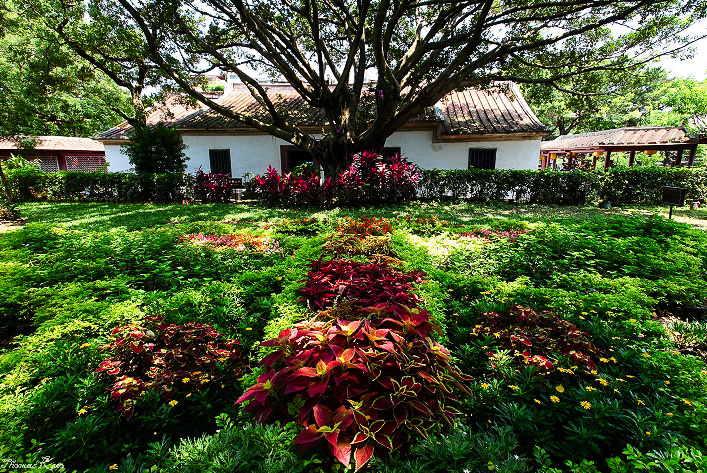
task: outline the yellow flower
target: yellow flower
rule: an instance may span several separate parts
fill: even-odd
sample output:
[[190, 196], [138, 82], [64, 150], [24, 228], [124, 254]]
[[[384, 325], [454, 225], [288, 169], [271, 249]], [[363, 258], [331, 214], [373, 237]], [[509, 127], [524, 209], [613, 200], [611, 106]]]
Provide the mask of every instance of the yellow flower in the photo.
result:
[[90, 345], [90, 343], [85, 343], [81, 345], [80, 344], [80, 348], [82, 348], [89, 347]]
[[591, 409], [591, 403], [590, 403], [587, 401], [583, 401], [579, 404], [586, 410], [587, 410]]
[[248, 327], [244, 330], [248, 331], [252, 331], [252, 327]]
[[593, 391], [597, 389], [591, 386], [586, 386], [586, 390], [589, 391]]
[[597, 375], [597, 371], [595, 370], [591, 370], [590, 373], [591, 374], [596, 376]]
[[541, 401], [537, 399], [533, 399], [535, 403], [540, 404], [541, 404]]
[[554, 395], [552, 396], [550, 396], [550, 400], [554, 403], [558, 403], [560, 401], [559, 397], [558, 397]]
[[649, 435], [650, 437], [651, 433], [650, 431], [646, 431], [645, 433], [648, 437]]
[[190, 380], [190, 378], [186, 377], [182, 379], [183, 384], [184, 383], [188, 383]]
[[672, 413], [667, 413], [666, 415], [671, 417], [675, 414]]
[[667, 385], [671, 384], [669, 383], [671, 382], [666, 380], [665, 383]]
[[644, 402], [643, 401], [639, 399], [638, 401], [637, 399], [637, 403], [640, 405], [644, 405]]
[[559, 385], [560, 386], [556, 386], [555, 388], [557, 392], [564, 393], [565, 390], [563, 386]]
[[118, 469], [118, 465], [116, 464], [114, 464], [109, 467], [109, 470], [116, 470]]
[[616, 378], [617, 381], [622, 382], [626, 382], [624, 379], [620, 378]]
[[83, 408], [78, 411], [78, 415], [80, 416], [87, 413], [87, 410], [84, 408]]
[[580, 314], [584, 315], [588, 315], [588, 313], [587, 312], [583, 312]]
[[631, 379], [635, 377], [636, 376], [630, 375], [626, 375], [627, 378], [631, 378]]
[[41, 382], [44, 383], [52, 379], [48, 377], [46, 377], [42, 379]]
[[518, 386], [514, 385], [509, 385], [508, 387], [514, 390], [519, 390], [520, 388]]
[[593, 310], [588, 311], [591, 313], [598, 313], [596, 311], [592, 309]]
[[647, 353], [643, 353], [642, 356], [645, 357], [651, 357], [651, 355]]
[[482, 383], [481, 385], [483, 389], [487, 389], [489, 388], [489, 384], [485, 383]]
[[185, 397], [187, 398], [191, 396], [192, 394], [193, 393], [188, 393]]
[[686, 399], [685, 398], [684, 402], [686, 405], [691, 406], [692, 404], [692, 402]]
[[495, 467], [494, 465], [490, 460], [487, 465], [488, 469], [492, 471], [496, 468]]
[[619, 390], [615, 388], [614, 391], [616, 393], [620, 393], [620, 391]]
[[600, 384], [604, 386], [608, 386], [608, 382], [607, 380], [602, 378], [598, 378], [597, 380]]
[[617, 363], [617, 359], [614, 357], [610, 357], [612, 358], [608, 358], [614, 363]]
[[609, 360], [606, 358], [601, 357], [599, 361], [604, 363], [608, 363]]
[[173, 400], [169, 402], [169, 405], [173, 407], [177, 405], [179, 401]]
[[579, 318], [579, 319], [584, 320], [585, 320], [585, 317], [580, 315]]

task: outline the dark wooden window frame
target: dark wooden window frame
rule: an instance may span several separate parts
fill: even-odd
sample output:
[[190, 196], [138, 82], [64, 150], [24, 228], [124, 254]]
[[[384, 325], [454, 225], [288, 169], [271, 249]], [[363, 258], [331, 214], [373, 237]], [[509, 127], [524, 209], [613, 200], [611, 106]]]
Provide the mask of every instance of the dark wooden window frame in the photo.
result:
[[220, 172], [222, 170], [218, 170], [220, 174], [227, 174], [230, 178], [232, 175], [232, 167], [230, 149], [209, 149], [210, 172], [213, 174], [218, 172], [214, 168], [214, 159], [217, 159], [216, 153], [226, 153], [227, 155], [228, 169], [227, 173]]
[[[497, 148], [469, 148], [468, 157], [468, 169], [496, 169]], [[475, 164], [479, 164], [482, 159], [489, 161], [490, 166], [484, 166], [472, 165], [472, 159], [475, 159]], [[473, 157], [473, 153], [484, 154], [488, 154], [484, 157], [478, 155]]]

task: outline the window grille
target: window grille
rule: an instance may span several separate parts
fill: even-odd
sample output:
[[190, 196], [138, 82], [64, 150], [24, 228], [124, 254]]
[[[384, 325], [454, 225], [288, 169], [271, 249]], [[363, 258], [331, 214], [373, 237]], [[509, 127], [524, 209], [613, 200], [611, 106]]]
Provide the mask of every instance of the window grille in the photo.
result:
[[43, 171], [48, 173], [59, 172], [58, 158], [54, 156], [39, 156], [41, 157], [32, 158], [32, 162], [36, 165]]
[[105, 157], [99, 156], [67, 156], [66, 159], [67, 171], [94, 172], [105, 170], [104, 166], [106, 162]]
[[213, 149], [209, 151], [210, 164], [211, 174], [225, 174], [230, 177], [232, 172], [231, 167], [230, 149]]
[[496, 149], [473, 149], [469, 149], [468, 169], [496, 169]]

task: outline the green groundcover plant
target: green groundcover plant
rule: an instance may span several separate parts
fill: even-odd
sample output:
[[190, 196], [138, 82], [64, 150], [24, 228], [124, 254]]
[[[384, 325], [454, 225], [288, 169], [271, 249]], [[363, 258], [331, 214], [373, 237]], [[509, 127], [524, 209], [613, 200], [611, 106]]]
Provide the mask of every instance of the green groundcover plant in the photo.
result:
[[[707, 236], [703, 230], [659, 216], [662, 209], [612, 209], [418, 202], [390, 208], [309, 212], [247, 205], [149, 205], [20, 203], [27, 225], [0, 236], [0, 459], [37, 464], [45, 457], [79, 472], [203, 471], [332, 472], [354, 470], [375, 472], [696, 471], [704, 468], [707, 445], [707, 375], [704, 364], [707, 329], [704, 319]], [[701, 210], [676, 209], [673, 214], [702, 223], [707, 215]], [[0, 462], [0, 471], [15, 468]]]

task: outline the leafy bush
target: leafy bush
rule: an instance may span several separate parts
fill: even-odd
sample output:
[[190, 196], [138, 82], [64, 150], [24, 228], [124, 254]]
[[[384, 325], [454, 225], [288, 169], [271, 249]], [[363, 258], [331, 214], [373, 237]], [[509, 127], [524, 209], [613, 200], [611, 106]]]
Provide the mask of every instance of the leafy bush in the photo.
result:
[[282, 332], [278, 338], [264, 342], [262, 346], [277, 347], [262, 362], [268, 370], [237, 402], [251, 401], [244, 410], [255, 413], [257, 422], [296, 421], [304, 427], [295, 440], [304, 450], [324, 441], [335, 458], [347, 468], [353, 455], [357, 471], [375, 454], [386, 455], [406, 444], [411, 433], [425, 436], [438, 425], [452, 426], [457, 415], [455, 391], [468, 392], [461, 383], [470, 379], [450, 365], [448, 351], [428, 337], [429, 333], [439, 329], [430, 324], [428, 312], [394, 305], [381, 304], [365, 309], [368, 319], [351, 321], [338, 319], [326, 322], [304, 322]]
[[302, 174], [294, 172], [280, 176], [276, 169], [269, 166], [264, 176], [256, 175], [254, 189], [257, 196], [270, 206], [288, 207], [317, 206], [321, 207], [340, 206], [357, 206], [370, 205], [377, 206], [401, 203], [414, 198], [417, 193], [416, 186], [419, 176], [417, 166], [398, 156], [383, 158], [375, 153], [366, 152], [352, 157], [352, 163], [348, 170], [334, 177], [329, 177], [322, 181], [318, 173], [314, 172]]
[[111, 334], [115, 339], [102, 348], [110, 353], [110, 357], [102, 362], [96, 371], [113, 383], [109, 389], [114, 400], [118, 401], [117, 409], [126, 419], [132, 417], [146, 391], [157, 391], [174, 406], [179, 402], [173, 399], [179, 391], [197, 392], [226, 375], [235, 380], [241, 375], [243, 361], [237, 341], [224, 339], [211, 325], [188, 323], [182, 326], [160, 324], [160, 317], [148, 319], [145, 326], [128, 325], [115, 328]]
[[512, 243], [520, 235], [526, 233], [526, 231], [520, 230], [497, 231], [480, 228], [469, 232], [464, 232], [457, 235], [460, 237], [475, 238], [479, 238], [483, 239], [487, 241], [493, 241], [500, 238], [505, 238]]
[[13, 200], [27, 201], [44, 193], [44, 186], [49, 175], [43, 171], [34, 163], [20, 156], [14, 157], [2, 164], [6, 170], [6, 178]]
[[306, 285], [300, 291], [305, 295], [299, 300], [307, 303], [311, 308], [321, 310], [335, 305], [337, 301], [344, 299], [354, 300], [363, 307], [386, 303], [416, 307], [419, 302], [420, 298], [409, 292], [412, 284], [424, 281], [422, 273], [415, 271], [404, 273], [392, 268], [386, 263], [373, 263], [365, 264], [347, 260], [335, 260], [325, 261], [320, 260], [310, 262]]
[[[549, 375], [554, 369], [565, 370], [568, 369], [556, 366], [559, 357], [566, 357], [570, 365], [580, 366], [588, 373], [594, 370], [602, 352], [588, 339], [588, 335], [578, 329], [568, 321], [560, 318], [548, 311], [537, 312], [530, 308], [515, 305], [503, 313], [491, 312], [482, 314], [481, 321], [471, 332], [474, 336], [495, 337], [502, 348], [514, 354], [521, 368], [525, 366], [536, 366], [544, 375]], [[491, 352], [489, 356], [494, 356]]]
[[134, 166], [137, 173], [148, 173], [152, 174], [169, 173], [183, 173], [186, 169], [187, 157], [184, 152], [187, 147], [184, 143], [178, 131], [174, 128], [167, 127], [161, 122], [156, 125], [138, 127], [134, 128], [130, 135], [130, 141], [121, 146], [121, 151], [129, 157], [130, 163]]
[[200, 165], [195, 174], [194, 198], [204, 203], [211, 202], [227, 202], [232, 192], [235, 187], [229, 179], [229, 175], [223, 174], [205, 173]]
[[602, 198], [616, 204], [638, 203], [643, 204], [660, 204], [662, 200], [662, 191], [664, 186], [686, 187], [686, 199], [706, 201], [707, 197], [707, 169], [660, 167], [617, 167], [611, 169], [603, 175], [600, 193]]

